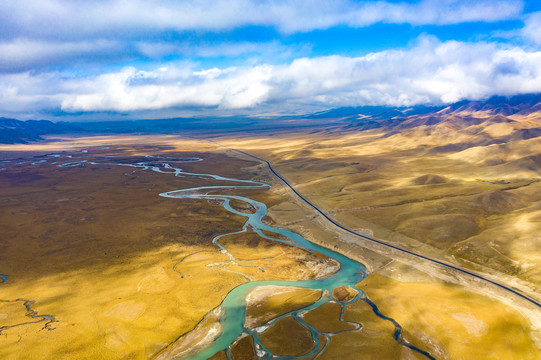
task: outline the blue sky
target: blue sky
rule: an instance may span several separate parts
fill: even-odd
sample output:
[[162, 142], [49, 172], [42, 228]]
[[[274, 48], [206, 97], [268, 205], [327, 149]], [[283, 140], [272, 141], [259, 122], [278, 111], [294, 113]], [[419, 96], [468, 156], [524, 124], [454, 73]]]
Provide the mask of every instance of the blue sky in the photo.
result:
[[449, 103], [465, 99], [481, 99], [489, 96], [541, 92], [541, 1], [499, 0], [412, 0], [408, 1], [304, 0], [219, 0], [215, 1], [171, 0], [17, 0], [0, 2], [0, 116], [57, 119], [145, 118], [196, 115], [275, 114], [303, 113], [341, 106], [377, 105], [402, 106]]

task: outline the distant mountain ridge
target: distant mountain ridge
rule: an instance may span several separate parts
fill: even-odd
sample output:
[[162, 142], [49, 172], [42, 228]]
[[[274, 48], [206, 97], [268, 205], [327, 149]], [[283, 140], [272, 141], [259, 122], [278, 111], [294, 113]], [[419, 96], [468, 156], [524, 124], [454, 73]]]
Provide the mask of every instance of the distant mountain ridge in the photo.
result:
[[428, 106], [418, 106], [411, 108], [396, 108], [392, 116], [385, 116], [392, 114], [388, 112], [368, 112], [349, 117], [350, 123], [348, 127], [363, 130], [375, 128], [384, 128], [397, 131], [401, 129], [434, 125], [445, 122], [460, 127], [483, 123], [489, 117], [491, 123], [506, 122], [530, 118], [536, 118], [541, 119], [541, 94], [529, 94], [509, 97], [501, 96], [494, 96], [484, 101], [461, 101], [444, 107]]
[[473, 113], [485, 112], [488, 115], [498, 115], [509, 116], [518, 114], [523, 115], [527, 115], [536, 112], [541, 112], [541, 94], [530, 94], [510, 96], [493, 96], [486, 100], [478, 100], [474, 101], [466, 100], [460, 101], [447, 106], [423, 105], [418, 105], [410, 107], [368, 106], [335, 108], [303, 116], [307, 118], [348, 118], [352, 120], [361, 118], [384, 119], [402, 118], [417, 115], [422, 115], [434, 113], [442, 114]]
[[541, 111], [541, 94], [529, 94], [525, 95], [518, 95], [510, 97], [500, 96], [494, 96], [484, 101], [461, 101], [451, 105], [441, 110], [440, 113], [446, 114], [467, 112], [471, 113], [478, 112], [485, 112], [491, 115], [498, 115], [509, 116], [517, 114], [523, 115], [527, 115], [532, 113]]
[[418, 105], [420, 106], [406, 107], [371, 106], [349, 107], [345, 107], [332, 109], [308, 115], [303, 117], [314, 119], [319, 118], [339, 118], [344, 117], [355, 118], [359, 118], [359, 116], [377, 118], [379, 119], [384, 118], [390, 118], [404, 116], [418, 115], [438, 111], [444, 108], [444, 106], [428, 106]]
[[68, 124], [60, 124], [45, 120], [33, 120], [23, 121], [1, 117], [0, 120], [0, 143], [9, 144], [24, 143], [42, 140], [41, 135], [74, 132], [80, 130], [76, 126]]
[[[103, 134], [136, 133], [176, 133], [195, 130], [208, 130], [226, 132], [248, 130], [264, 130], [285, 128], [335, 125], [351, 129], [363, 130], [379, 128], [387, 129], [391, 133], [421, 126], [434, 126], [444, 122], [458, 129], [485, 122], [485, 119], [490, 118], [490, 123], [503, 123], [532, 117], [541, 119], [541, 93], [511, 96], [494, 96], [486, 100], [474, 101], [465, 100], [446, 106], [421, 105], [409, 107], [368, 106], [335, 108], [315, 113], [303, 115], [270, 117], [254, 117], [244, 116], [232, 117], [180, 118], [149, 120], [132, 120], [70, 123], [66, 122], [53, 122], [46, 120], [34, 120], [22, 121], [0, 117], [0, 143], [24, 143], [42, 140], [41, 135], [69, 133]], [[537, 130], [524, 130], [524, 136], [537, 136]]]

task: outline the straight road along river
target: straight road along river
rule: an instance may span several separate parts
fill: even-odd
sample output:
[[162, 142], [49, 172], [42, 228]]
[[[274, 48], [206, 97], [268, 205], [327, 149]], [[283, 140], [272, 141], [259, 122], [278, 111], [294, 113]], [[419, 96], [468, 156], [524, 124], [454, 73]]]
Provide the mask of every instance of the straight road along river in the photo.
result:
[[322, 210], [302, 195], [283, 177], [274, 169], [269, 161], [243, 151], [237, 149], [229, 148], [230, 149], [255, 159], [267, 165], [270, 171], [278, 178], [297, 196], [305, 203], [312, 208], [319, 214], [335, 226], [345, 231], [350, 234], [395, 250], [438, 265], [489, 283], [499, 288], [509, 292], [519, 297], [540, 308], [541, 308], [541, 302], [519, 292], [508, 286], [504, 285], [473, 272], [442, 261], [419, 254], [382, 241], [356, 232], [343, 226], [329, 216]]

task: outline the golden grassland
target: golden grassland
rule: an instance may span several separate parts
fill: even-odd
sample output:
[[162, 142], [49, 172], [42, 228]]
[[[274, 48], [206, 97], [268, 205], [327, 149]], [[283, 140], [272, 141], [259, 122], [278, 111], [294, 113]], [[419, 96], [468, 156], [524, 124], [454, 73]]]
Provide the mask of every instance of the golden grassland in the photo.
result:
[[[521, 135], [524, 129], [538, 127], [539, 123], [497, 123], [502, 120], [488, 117], [473, 124], [455, 122], [407, 128], [389, 133], [384, 130], [355, 131], [336, 128], [318, 132], [300, 131], [295, 133], [245, 134], [234, 140], [224, 136], [218, 142], [265, 158], [303, 194], [344, 226], [428, 256], [442, 259], [486, 274], [539, 299], [541, 287], [541, 252], [538, 245], [538, 235], [541, 229], [540, 139]], [[355, 256], [376, 271], [380, 266], [395, 267], [377, 255], [373, 256], [314, 227], [306, 218], [314, 215], [291, 204], [270, 208], [273, 219], [299, 231], [317, 234], [316, 241]], [[517, 324], [526, 338], [530, 338], [530, 323], [518, 314], [509, 315], [510, 308], [498, 302], [494, 313], [508, 314], [489, 323], [494, 338], [486, 337], [479, 341], [489, 343], [502, 335], [508, 322], [511, 329]], [[439, 319], [442, 328], [459, 320], [440, 315], [437, 310], [439, 282], [431, 278], [435, 285], [423, 285], [425, 298], [430, 299], [430, 292], [435, 292], [430, 306], [423, 309], [427, 317]], [[510, 358], [538, 358], [539, 345], [524, 344], [524, 351], [511, 346], [504, 353]], [[455, 358], [458, 353], [450, 337], [437, 347], [443, 357]], [[450, 297], [461, 304], [472, 294], [460, 295], [461, 288], [444, 287]], [[468, 314], [483, 313], [483, 305], [469, 303]], [[478, 349], [471, 355], [482, 359], [496, 356], [497, 348], [484, 357]], [[413, 286], [404, 280], [402, 290], [406, 295]], [[398, 267], [393, 277], [400, 279], [402, 269]], [[339, 336], [350, 338], [355, 333], [345, 333]], [[404, 316], [410, 316], [408, 309], [403, 307]], [[386, 302], [382, 296], [378, 301]]]
[[[207, 181], [103, 165], [68, 168], [23, 165], [0, 172], [0, 188], [10, 190], [0, 194], [0, 228], [4, 230], [0, 247], [1, 274], [8, 274], [8, 282], [0, 285], [0, 299], [28, 298], [36, 301], [32, 308], [40, 314], [53, 315], [57, 321], [51, 325], [52, 331], [43, 330], [43, 323], [18, 327], [0, 332], [0, 358], [148, 358], [158, 354], [164, 358], [192, 349], [216, 330], [220, 303], [229, 290], [249, 279], [306, 279], [320, 276], [336, 265], [327, 259], [280, 243], [272, 243], [248, 232], [225, 236], [219, 240], [239, 261], [235, 265], [209, 241], [216, 235], [241, 230], [244, 218], [226, 212], [217, 204], [196, 200], [177, 200], [158, 197], [159, 192], [216, 183]], [[515, 275], [532, 282], [538, 272], [535, 245], [537, 184], [529, 179], [507, 179], [511, 184], [488, 183], [475, 166], [463, 164], [447, 156], [408, 148], [408, 142], [391, 142], [376, 132], [348, 133], [338, 132], [250, 137], [228, 144], [267, 158], [301, 191], [349, 227], [372, 233], [429, 255], [445, 256], [451, 252], [460, 260], [511, 273], [505, 264], [502, 269], [459, 254], [463, 246], [473, 242], [471, 254], [482, 254], [478, 247], [495, 249], [504, 256], [530, 263], [526, 277], [523, 264]], [[446, 284], [428, 275], [399, 265], [388, 256], [357, 246], [315, 220], [313, 211], [290, 200], [288, 192], [274, 187], [273, 191], [249, 190], [235, 192], [268, 204], [269, 222], [298, 231], [307, 238], [362, 260], [373, 273], [358, 286], [387, 315], [396, 319], [403, 327], [406, 340], [442, 359], [480, 358], [538, 359], [539, 352], [531, 338], [528, 320], [502, 303], [470, 292], [461, 286]], [[306, 321], [331, 334], [326, 348], [318, 359], [425, 358], [393, 340], [394, 325], [376, 316], [363, 300], [346, 306], [342, 323], [339, 318], [338, 303], [327, 304], [304, 315]], [[111, 143], [113, 148], [101, 150], [103, 154], [115, 153], [128, 159], [148, 153], [182, 157], [204, 155], [206, 161], [181, 165], [186, 171], [216, 173], [226, 176], [272, 180], [264, 168], [251, 161], [225, 155], [212, 144], [167, 136], [81, 138], [29, 146], [37, 154], [65, 150], [66, 141], [97, 145]], [[248, 327], [266, 323], [273, 318], [317, 301], [322, 292], [295, 288], [282, 292], [278, 287], [248, 303]], [[307, 329], [291, 317], [285, 317], [262, 333], [261, 340], [280, 354], [306, 353], [314, 346]], [[28, 318], [22, 304], [0, 303], [0, 327]], [[231, 347], [234, 360], [255, 358], [252, 337], [244, 336]], [[461, 216], [466, 225], [434, 233], [435, 216]], [[448, 231], [472, 234], [468, 220], [473, 216], [480, 232], [456, 242]], [[511, 223], [521, 237], [488, 239]], [[332, 298], [344, 302], [356, 293], [354, 289], [334, 289]], [[15, 146], [2, 155], [13, 158], [23, 153]], [[331, 332], [350, 329], [354, 322], [362, 325], [361, 330], [339, 333]], [[251, 207], [234, 201], [231, 206], [249, 212]], [[263, 265], [265, 272], [241, 265]], [[227, 359], [224, 351], [217, 353], [212, 359]], [[426, 230], [418, 230], [427, 216]], [[510, 331], [512, 344], [504, 337]]]
[[[541, 355], [530, 337], [529, 324], [519, 313], [487, 297], [476, 295], [456, 285], [432, 282], [414, 282], [398, 281], [374, 273], [358, 285], [372, 301], [377, 304], [382, 313], [393, 318], [403, 327], [405, 340], [420, 348], [426, 348], [438, 358], [447, 359], [540, 359]], [[345, 318], [361, 320], [354, 315], [355, 311], [350, 311]]]
[[[4, 359], [83, 358], [150, 358], [183, 334], [193, 329], [210, 310], [217, 307], [230, 289], [249, 280], [282, 279], [308, 279], [320, 275], [318, 266], [328, 261], [323, 257], [280, 243], [273, 243], [248, 232], [224, 237], [224, 245], [242, 260], [235, 264], [211, 242], [213, 236], [241, 230], [245, 218], [226, 212], [221, 206], [198, 200], [178, 200], [159, 197], [160, 192], [203, 185], [216, 185], [215, 181], [174, 176], [112, 165], [89, 165], [74, 167], [23, 164], [9, 167], [0, 173], [1, 274], [8, 275], [8, 281], [0, 285], [0, 300], [30, 299], [36, 302], [31, 307], [40, 315], [52, 315], [56, 320], [47, 331], [42, 322], [2, 330], [0, 334], [0, 357]], [[189, 171], [248, 178], [253, 175], [241, 172], [241, 168], [253, 166], [254, 162], [232, 158], [216, 152], [197, 153], [187, 150], [191, 143], [166, 147], [141, 145], [141, 140], [130, 139], [106, 149], [91, 151], [89, 160], [104, 162], [143, 161], [141, 154], [158, 154], [181, 157], [202, 156], [206, 161], [181, 166]], [[0, 327], [40, 320], [29, 318], [21, 302], [0, 303]], [[259, 190], [258, 198], [273, 204], [285, 199]], [[35, 145], [45, 152], [63, 149], [61, 144]], [[118, 156], [108, 160], [94, 156], [112, 154]], [[267, 271], [241, 266], [257, 264]], [[94, 144], [94, 139], [77, 139], [78, 142]], [[116, 142], [114, 138], [100, 139], [95, 142]], [[183, 258], [195, 253], [177, 265]]]
[[[439, 359], [540, 359], [541, 355], [532, 340], [528, 322], [521, 314], [497, 301], [471, 292], [460, 286], [440, 282], [407, 266], [397, 267], [391, 264], [383, 271], [370, 275], [356, 286], [377, 305], [383, 314], [396, 320], [403, 328], [402, 338], [409, 343]], [[361, 299], [346, 305], [341, 319], [341, 304], [334, 302], [326, 303], [301, 315], [303, 320], [328, 336], [329, 344], [324, 347], [327, 340], [321, 336], [322, 351], [317, 358], [330, 359], [426, 359], [425, 356], [398, 343], [393, 337], [395, 326], [389, 321], [377, 316], [368, 303]], [[308, 329], [290, 315], [274, 322], [262, 332], [260, 339], [265, 347], [280, 355], [289, 356], [307, 354], [314, 346]], [[299, 288], [262, 287], [255, 290], [247, 306], [251, 313], [256, 311], [260, 314], [271, 313], [278, 316], [302, 307], [318, 299], [319, 294], [304, 302], [303, 297], [314, 296], [308, 290]], [[233, 358], [238, 359], [255, 357], [251, 337], [242, 336], [245, 352]], [[247, 327], [264, 325], [271, 316], [259, 321], [246, 323]], [[399, 268], [402, 281], [388, 277]], [[337, 288], [333, 293], [341, 293], [343, 289]], [[269, 300], [264, 292], [272, 294]], [[285, 301], [274, 301], [285, 297]]]
[[[374, 275], [370, 275], [358, 288], [364, 291], [380, 308], [384, 315], [394, 317], [403, 326], [405, 339], [439, 359], [470, 358], [491, 359], [507, 344], [490, 345], [505, 338], [507, 329], [518, 331], [517, 346], [508, 347], [501, 358], [518, 359], [526, 358], [533, 359], [538, 358], [539, 350], [533, 340], [529, 322], [523, 315], [500, 302], [467, 290], [463, 286], [448, 284], [432, 276], [395, 261], [383, 260], [384, 256], [379, 255], [373, 258], [364, 256], [365, 261], [371, 263]], [[406, 348], [393, 339], [394, 325], [376, 316], [369, 305], [363, 301], [358, 301], [345, 307], [343, 322], [339, 322], [338, 304], [325, 305], [315, 309], [304, 316], [304, 320], [321, 331], [331, 331], [330, 341], [325, 350], [318, 358], [330, 359], [337, 358], [350, 359], [371, 358], [426, 359], [423, 355]], [[305, 226], [304, 222], [298, 222], [291, 226], [297, 230], [305, 228], [305, 236], [312, 239], [316, 233], [320, 242], [332, 247], [340, 242], [329, 233]], [[356, 292], [352, 289], [340, 287], [333, 290], [333, 298], [339, 301], [347, 302]], [[363, 326], [360, 330], [335, 334], [331, 332], [346, 329], [348, 322], [359, 323]], [[460, 348], [455, 343], [480, 344], [488, 349], [484, 353], [477, 348], [466, 349], [467, 345]], [[270, 215], [280, 214], [284, 207], [280, 204], [270, 208]], [[289, 205], [287, 210], [300, 215], [304, 211], [296, 205]], [[287, 344], [278, 339], [275, 331], [273, 339], [275, 344]], [[448, 311], [453, 305], [458, 314], [452, 315]], [[397, 303], [401, 305], [394, 311], [389, 311]], [[348, 243], [341, 243], [344, 249], [348, 248]], [[475, 332], [480, 328], [484, 328], [486, 332]], [[490, 314], [504, 314], [492, 318]], [[288, 347], [284, 346], [280, 351], [286, 352]], [[440, 305], [448, 307], [442, 312]], [[416, 310], [418, 306], [422, 306], [422, 311]], [[411, 327], [414, 322], [419, 322], [416, 326]], [[454, 329], [451, 333], [446, 328]], [[401, 316], [395, 316], [399, 311]], [[287, 324], [292, 324], [291, 319]]]
[[496, 276], [510, 277], [524, 291], [541, 298], [541, 254], [537, 242], [537, 235], [541, 230], [541, 174], [541, 138], [531, 138], [527, 131], [539, 126], [539, 121], [515, 121], [501, 117], [485, 117], [468, 121], [455, 116], [434, 125], [411, 125], [414, 119], [393, 130], [379, 129], [360, 131], [353, 129], [345, 130], [337, 127], [315, 132], [307, 131], [267, 134], [244, 134], [234, 139], [224, 136], [216, 140], [222, 144], [246, 151], [271, 161], [276, 170], [286, 177], [295, 188], [346, 227], [361, 230], [409, 249]]
[[358, 291], [350, 287], [346, 286], [342, 286], [335, 288], [332, 293], [333, 299], [343, 303], [346, 303], [354, 299], [354, 298], [358, 293]]
[[206, 314], [193, 330], [187, 332], [163, 349], [152, 358], [158, 360], [185, 358], [195, 355], [206, 347], [209, 341], [211, 341], [218, 335], [222, 328], [219, 319], [222, 314], [221, 308], [217, 308]]

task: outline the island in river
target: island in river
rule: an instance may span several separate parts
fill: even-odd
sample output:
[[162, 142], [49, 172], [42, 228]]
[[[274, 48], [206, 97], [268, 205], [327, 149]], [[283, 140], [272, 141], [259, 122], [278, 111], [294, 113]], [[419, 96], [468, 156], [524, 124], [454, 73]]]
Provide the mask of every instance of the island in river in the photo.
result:
[[211, 358], [216, 359], [288, 358], [349, 359], [417, 359], [494, 358], [539, 359], [539, 330], [533, 304], [510, 306], [508, 299], [486, 284], [455, 272], [364, 241], [335, 227], [295, 195], [262, 161], [212, 143], [175, 136], [107, 136], [103, 137], [70, 138], [31, 145], [3, 146], [0, 167], [0, 241], [0, 356], [7, 359], [80, 358], [123, 359]]

